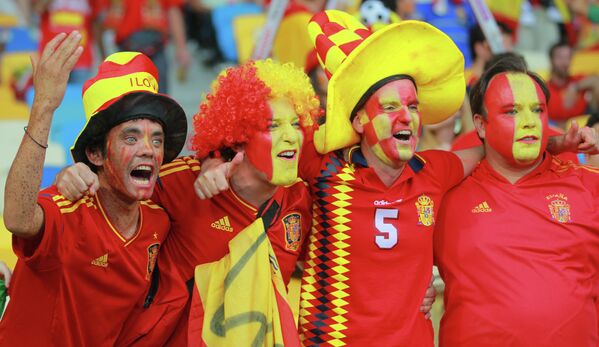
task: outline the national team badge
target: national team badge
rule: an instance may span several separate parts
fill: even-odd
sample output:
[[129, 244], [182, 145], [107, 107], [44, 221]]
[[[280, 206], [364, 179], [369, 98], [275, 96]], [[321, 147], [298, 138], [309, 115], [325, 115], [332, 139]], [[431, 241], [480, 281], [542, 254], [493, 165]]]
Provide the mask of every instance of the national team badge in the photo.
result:
[[150, 280], [154, 269], [156, 264], [158, 254], [160, 246], [160, 244], [158, 243], [154, 243], [147, 248], [148, 252], [147, 272], [146, 276], [146, 280]]
[[415, 204], [417, 208], [418, 216], [418, 225], [430, 226], [434, 224], [434, 204], [433, 200], [429, 197], [425, 195], [421, 195]]
[[296, 251], [299, 249], [301, 237], [301, 217], [299, 213], [291, 213], [283, 218], [282, 221], [284, 226], [285, 232], [286, 249]]
[[570, 213], [570, 207], [568, 203], [564, 200], [557, 198], [559, 199], [552, 200], [548, 206], [552, 216], [552, 219], [556, 220], [561, 223], [571, 222]]

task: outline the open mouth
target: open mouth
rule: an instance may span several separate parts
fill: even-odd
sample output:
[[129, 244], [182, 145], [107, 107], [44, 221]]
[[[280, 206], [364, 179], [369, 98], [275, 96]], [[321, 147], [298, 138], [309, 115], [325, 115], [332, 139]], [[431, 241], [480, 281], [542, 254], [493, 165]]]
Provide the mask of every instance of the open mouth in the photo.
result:
[[291, 160], [295, 159], [297, 152], [296, 150], [285, 150], [287, 151], [283, 151], [278, 154], [277, 157], [286, 160]]
[[401, 141], [408, 141], [411, 139], [412, 135], [412, 131], [410, 130], [400, 130], [400, 131], [394, 134], [393, 137]]
[[134, 183], [142, 185], [145, 185], [149, 184], [153, 171], [152, 167], [148, 165], [140, 165], [136, 167], [131, 171], [130, 175]]

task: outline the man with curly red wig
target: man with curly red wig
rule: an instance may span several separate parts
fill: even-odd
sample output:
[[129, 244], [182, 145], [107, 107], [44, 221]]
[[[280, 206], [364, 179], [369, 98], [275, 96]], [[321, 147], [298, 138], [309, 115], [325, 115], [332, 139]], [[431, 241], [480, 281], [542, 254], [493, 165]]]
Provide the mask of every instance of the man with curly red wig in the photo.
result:
[[[123, 336], [117, 345], [129, 345], [134, 342], [138, 345], [201, 345], [202, 341], [202, 302], [198, 300], [198, 291], [193, 289], [194, 305], [189, 315], [191, 304], [187, 285], [192, 285], [195, 265], [216, 262], [227, 254], [229, 242], [271, 206], [279, 206], [276, 217], [269, 224], [267, 234], [276, 259], [270, 261], [278, 265], [284, 284], [288, 284], [311, 224], [311, 199], [305, 185], [297, 177], [297, 169], [305, 133], [310, 132], [320, 112], [319, 102], [307, 76], [291, 64], [280, 64], [270, 60], [250, 62], [227, 70], [218, 77], [193, 120], [195, 133], [190, 143], [197, 156], [181, 157], [162, 167], [160, 173], [160, 182], [151, 199], [164, 208], [171, 217], [171, 231], [159, 254], [159, 276], [155, 278], [152, 288], [124, 329], [130, 333]], [[242, 152], [235, 160], [237, 169], [230, 173], [231, 188], [212, 200], [201, 200], [196, 197], [192, 187], [201, 169], [198, 159], [214, 156], [230, 159]], [[77, 166], [67, 169], [58, 183], [72, 200], [88, 188], [75, 186], [74, 176], [92, 176], [87, 167]]]

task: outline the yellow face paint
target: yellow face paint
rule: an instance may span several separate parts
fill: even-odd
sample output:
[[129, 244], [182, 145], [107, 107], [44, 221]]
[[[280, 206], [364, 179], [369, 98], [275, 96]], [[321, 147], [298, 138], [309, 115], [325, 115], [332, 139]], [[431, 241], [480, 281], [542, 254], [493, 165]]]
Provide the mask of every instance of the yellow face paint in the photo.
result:
[[382, 87], [370, 97], [358, 115], [364, 130], [363, 134], [367, 144], [378, 159], [388, 166], [395, 166], [411, 159], [415, 152], [418, 141], [420, 128], [420, 115], [418, 109], [418, 103], [415, 86], [409, 79], [402, 79], [388, 83]]
[[272, 118], [268, 130], [259, 132], [252, 138], [246, 147], [246, 153], [251, 163], [259, 170], [265, 173], [268, 181], [275, 185], [288, 185], [297, 181], [297, 175], [299, 159], [304, 136], [300, 126], [299, 119], [292, 104], [286, 99], [282, 98], [278, 98], [268, 101], [271, 110]]
[[488, 112], [486, 138], [490, 146], [509, 161], [521, 164], [526, 164], [538, 159], [545, 149], [547, 142], [547, 107], [543, 92], [535, 81], [527, 75], [522, 73], [505, 73], [495, 76], [490, 82], [485, 95], [485, 107]]

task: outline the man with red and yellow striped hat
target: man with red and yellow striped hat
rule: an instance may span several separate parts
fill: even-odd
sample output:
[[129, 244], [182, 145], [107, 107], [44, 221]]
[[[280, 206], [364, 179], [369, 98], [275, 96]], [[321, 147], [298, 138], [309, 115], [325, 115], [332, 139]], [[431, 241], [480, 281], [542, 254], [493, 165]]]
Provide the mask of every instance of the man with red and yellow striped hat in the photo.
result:
[[422, 125], [441, 121], [453, 114], [461, 105], [465, 88], [462, 55], [450, 38], [425, 22], [407, 21], [387, 26], [373, 33], [347, 14], [336, 11], [326, 11], [315, 16], [308, 27], [315, 44], [319, 60], [329, 78], [326, 120], [314, 135], [314, 146], [322, 155], [306, 150], [301, 167], [302, 177], [308, 180], [314, 199], [315, 222], [308, 244], [302, 284], [300, 316], [300, 333], [304, 346], [370, 345], [372, 341], [385, 346], [433, 346], [432, 324], [419, 309], [431, 277], [432, 265], [432, 238], [436, 213], [444, 192], [460, 181], [483, 153], [475, 150], [458, 154], [439, 151], [415, 153]]
[[187, 127], [184, 111], [174, 100], [158, 93], [158, 77], [156, 68], [145, 55], [133, 52], [122, 52], [111, 55], [102, 63], [96, 76], [85, 83], [83, 90], [83, 101], [87, 122], [71, 150], [75, 162], [83, 162], [93, 167], [100, 180], [93, 193], [73, 202], [67, 200], [52, 186], [38, 193], [50, 125], [54, 111], [61, 104], [69, 74], [82, 52], [81, 35], [75, 31], [68, 35], [59, 33], [44, 49], [40, 59], [33, 61], [33, 78], [36, 92], [28, 125], [7, 179], [4, 219], [7, 229], [13, 233], [13, 247], [19, 258], [10, 288], [11, 301], [0, 325], [0, 345], [47, 346], [112, 346], [119, 336], [124, 322], [149, 286], [159, 249], [170, 227], [168, 216], [162, 209], [150, 201], [160, 165], [175, 158], [184, 144]]

